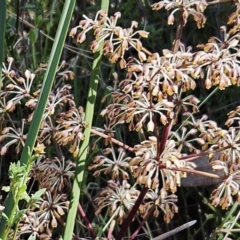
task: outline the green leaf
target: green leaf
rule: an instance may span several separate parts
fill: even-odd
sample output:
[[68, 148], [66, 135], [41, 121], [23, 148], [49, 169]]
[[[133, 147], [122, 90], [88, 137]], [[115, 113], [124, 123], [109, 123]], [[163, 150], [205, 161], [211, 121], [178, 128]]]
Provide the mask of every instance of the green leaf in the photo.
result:
[[42, 195], [46, 192], [46, 188], [43, 188], [39, 190], [38, 191], [31, 195], [31, 199], [34, 200], [40, 200]]
[[9, 219], [7, 215], [3, 212], [1, 214], [4, 219], [8, 222]]
[[18, 192], [20, 196], [26, 191], [27, 187], [25, 185], [23, 186], [19, 189], [19, 192]]
[[24, 7], [25, 10], [33, 10], [37, 8], [35, 4], [25, 4]]
[[35, 29], [31, 29], [29, 32], [29, 38], [31, 43], [33, 44], [37, 41], [38, 37], [38, 30]]
[[19, 200], [24, 200], [28, 203], [29, 202], [31, 198], [30, 197], [26, 191], [19, 193], [20, 197], [19, 196]]
[[22, 210], [18, 211], [14, 217], [13, 222], [15, 223], [19, 222], [23, 215], [26, 213], [27, 209]]
[[37, 27], [38, 26], [40, 26], [43, 22], [43, 17], [40, 15], [39, 15], [36, 20]]

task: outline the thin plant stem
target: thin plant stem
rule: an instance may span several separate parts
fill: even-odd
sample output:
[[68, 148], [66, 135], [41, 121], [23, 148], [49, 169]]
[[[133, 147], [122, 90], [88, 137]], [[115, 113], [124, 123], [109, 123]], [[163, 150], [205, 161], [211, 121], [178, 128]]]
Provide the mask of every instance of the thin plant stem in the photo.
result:
[[91, 133], [92, 133], [99, 136], [103, 138], [109, 139], [110, 138], [111, 142], [116, 144], [121, 147], [129, 151], [133, 152], [134, 150], [133, 148], [125, 144], [120, 141], [116, 140], [116, 139], [111, 137], [111, 139], [109, 136], [94, 129], [91, 129]]
[[33, 69], [36, 69], [37, 68], [36, 55], [35, 43], [31, 43], [32, 53], [33, 65]]
[[[103, 42], [98, 51], [94, 53], [93, 60], [90, 82], [87, 100], [86, 107], [86, 113], [85, 120], [88, 124], [88, 127], [84, 130], [84, 134], [85, 138], [80, 148], [80, 154], [76, 160], [76, 165], [75, 176], [72, 189], [71, 203], [69, 208], [66, 225], [64, 233], [64, 240], [71, 240], [74, 228], [75, 222], [75, 218], [79, 201], [81, 194], [81, 188], [84, 176], [84, 173], [87, 155], [90, 138], [92, 124], [94, 112], [95, 101], [96, 99], [98, 83], [100, 75], [100, 68], [102, 56], [103, 46]], [[108, 13], [109, 1], [107, 0], [103, 0], [101, 3], [101, 9]]]
[[225, 223], [233, 216], [234, 216], [234, 213], [237, 209], [239, 207], [239, 203], [237, 202], [234, 203], [234, 204], [228, 212], [225, 217], [221, 223], [220, 228], [222, 228]]
[[[65, 43], [64, 46], [64, 48], [78, 55], [84, 56], [84, 58], [91, 59], [92, 59], [92, 57], [84, 53], [90, 53], [90, 51], [86, 50], [80, 49], [80, 51], [75, 47], [69, 45]], [[54, 42], [54, 38], [53, 38], [47, 34], [42, 30], [38, 29], [38, 28], [27, 21], [21, 17], [19, 17], [19, 21], [28, 27], [32, 29], [34, 29], [38, 31], [38, 33], [45, 37], [53, 42]], [[7, 14], [12, 17], [15, 18], [17, 18], [16, 14], [13, 13], [8, 10], [7, 9]], [[103, 65], [105, 65], [104, 62]]]
[[139, 208], [139, 207], [148, 191], [148, 188], [146, 187], [144, 187], [141, 191], [139, 196], [129, 214], [123, 223], [121, 228], [118, 234], [117, 235], [116, 240], [121, 240], [124, 235], [124, 234], [131, 223], [133, 218], [134, 218]]
[[130, 238], [132, 240], [138, 235], [138, 233], [141, 229], [145, 223], [152, 214], [153, 210], [154, 212], [155, 205], [153, 205], [149, 210], [147, 214], [139, 225], [137, 229], [135, 231]]
[[95, 239], [97, 235], [96, 234], [94, 229], [92, 225], [89, 221], [85, 213], [80, 204], [78, 204], [78, 211], [80, 215], [84, 220], [86, 224], [88, 229], [89, 229], [89, 231], [94, 239]]
[[183, 10], [180, 10], [180, 18], [177, 30], [175, 39], [173, 47], [173, 53], [175, 54], [178, 50], [180, 43], [180, 39], [181, 41], [183, 27], [184, 25], [184, 21], [182, 16], [183, 12]]
[[[199, 108], [211, 98], [209, 97], [211, 97], [218, 91], [218, 87], [216, 87], [203, 101], [199, 104], [198, 108]], [[193, 114], [192, 112], [185, 120], [186, 121], [183, 121], [181, 125], [180, 125], [176, 131], [177, 132], [185, 125], [188, 120]], [[172, 136], [173, 138], [173, 135]]]
[[[168, 121], [168, 123], [164, 126], [163, 133], [161, 139], [162, 140], [158, 142], [159, 149], [158, 147], [157, 157], [159, 158], [162, 153], [164, 149], [172, 127], [173, 121], [174, 120], [169, 118]], [[175, 39], [174, 44], [172, 50], [173, 48], [173, 54], [175, 54], [178, 50], [180, 43], [181, 38], [182, 36], [182, 32], [184, 24], [183, 17], [182, 18], [183, 10], [180, 10], [180, 18], [177, 30]]]

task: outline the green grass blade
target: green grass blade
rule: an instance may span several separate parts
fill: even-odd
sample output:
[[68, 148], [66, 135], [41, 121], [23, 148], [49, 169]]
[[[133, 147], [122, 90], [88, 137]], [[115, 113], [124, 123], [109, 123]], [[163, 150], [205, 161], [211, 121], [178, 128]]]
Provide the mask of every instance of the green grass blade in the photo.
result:
[[6, 0], [2, 0], [1, 2], [0, 0], [0, 61], [1, 65], [0, 70], [0, 87], [2, 83], [2, 64], [4, 56], [4, 47], [5, 31], [5, 27], [6, 11]]
[[[87, 150], [89, 145], [91, 126], [92, 128], [92, 123], [94, 112], [94, 107], [96, 98], [100, 68], [100, 64], [101, 64], [103, 44], [102, 44], [99, 51], [94, 54], [90, 82], [87, 101], [86, 106], [86, 115], [85, 120], [89, 125], [84, 132], [85, 138], [81, 146], [80, 151], [80, 155], [77, 160], [77, 164], [75, 173], [75, 177], [72, 190], [71, 204], [68, 213], [66, 225], [64, 235], [64, 240], [71, 240], [74, 228], [76, 214], [77, 212], [77, 207], [80, 199], [81, 187], [83, 180], [85, 166], [87, 155]], [[101, 5], [101, 9], [108, 12], [109, 0], [102, 0]]]
[[[26, 141], [25, 146], [21, 155], [20, 164], [22, 165], [27, 164], [28, 158], [28, 149], [31, 155], [34, 147], [38, 132], [40, 127], [41, 121], [46, 105], [52, 86], [58, 66], [67, 34], [72, 15], [75, 5], [75, 1], [71, 0], [66, 0], [63, 9], [62, 13], [58, 27], [54, 43], [52, 48], [48, 65], [43, 82], [42, 90], [40, 96], [39, 102], [35, 111], [31, 125], [28, 134]], [[13, 201], [13, 197], [10, 193], [6, 203], [5, 209], [5, 213], [8, 217], [12, 211], [16, 211], [13, 208], [14, 204]], [[0, 226], [0, 238], [5, 235], [5, 230], [7, 223], [3, 217]]]

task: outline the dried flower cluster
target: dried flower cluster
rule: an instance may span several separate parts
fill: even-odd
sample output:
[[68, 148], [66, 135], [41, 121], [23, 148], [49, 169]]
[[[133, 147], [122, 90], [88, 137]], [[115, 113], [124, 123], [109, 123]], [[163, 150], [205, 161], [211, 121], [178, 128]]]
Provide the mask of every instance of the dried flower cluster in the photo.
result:
[[[53, 89], [49, 97], [42, 121], [41, 128], [38, 141], [49, 145], [53, 139], [60, 145], [66, 146], [65, 145], [70, 144], [70, 152], [77, 156], [79, 151], [79, 147], [80, 141], [84, 139], [83, 130], [87, 125], [84, 121], [84, 112], [82, 107], [76, 108], [73, 96], [70, 92], [71, 86], [67, 84], [62, 85], [64, 86]], [[5, 74], [6, 90], [2, 90], [1, 104], [3, 113], [2, 118], [6, 119], [6, 122], [11, 122], [9, 113], [13, 112], [18, 105], [24, 105], [29, 108], [28, 114], [26, 117], [28, 123], [31, 121], [38, 101], [41, 86], [38, 86], [38, 89], [32, 89], [33, 82], [36, 75], [27, 70], [25, 73], [25, 77], [18, 77], [11, 68], [13, 59], [9, 58], [9, 66], [4, 73]], [[18, 154], [22, 146], [23, 146], [26, 139], [26, 129], [29, 124], [26, 125], [26, 120], [23, 120], [21, 128], [9, 125], [3, 129], [0, 137], [0, 141], [2, 142], [6, 141], [7, 143], [1, 147], [1, 155], [5, 154], [10, 145], [18, 143], [15, 150]], [[68, 74], [72, 75], [74, 73], [67, 71], [59, 74], [67, 75]], [[64, 110], [70, 108], [67, 112]]]
[[[46, 189], [45, 193], [41, 196], [41, 200], [30, 202], [27, 212], [21, 219], [18, 228], [18, 240], [23, 233], [39, 239], [50, 239], [54, 231], [59, 225], [65, 225], [63, 216], [67, 213], [69, 205], [69, 201], [66, 194], [71, 188], [71, 181], [74, 176], [74, 172], [75, 166], [71, 160], [65, 159], [60, 146], [68, 146], [69, 152], [76, 156], [78, 155], [80, 142], [84, 139], [83, 130], [87, 125], [84, 121], [84, 112], [81, 107], [76, 108], [70, 84], [62, 84], [62, 80], [73, 79], [73, 72], [69, 70], [63, 70], [65, 63], [62, 63], [58, 70], [56, 86], [50, 94], [42, 121], [36, 147], [34, 149], [35, 153], [39, 155], [38, 159], [34, 164], [29, 177], [33, 180], [38, 189]], [[7, 155], [9, 148], [14, 148], [16, 154], [20, 154], [25, 144], [30, 123], [37, 105], [41, 87], [36, 81], [37, 75], [41, 71], [43, 71], [45, 66], [41, 66], [36, 70], [36, 74], [26, 70], [24, 74], [12, 70], [13, 62], [13, 58], [8, 57], [8, 66], [3, 64], [3, 88], [1, 92], [0, 104], [1, 108], [1, 121], [3, 124], [0, 136], [1, 148], [1, 155]], [[54, 143], [57, 147], [58, 157], [46, 158], [44, 149], [52, 145]], [[22, 120], [16, 119], [16, 111], [21, 112]]]
[[[109, 175], [111, 179], [109, 186], [102, 190], [99, 197], [95, 199], [98, 207], [97, 214], [105, 207], [109, 207], [112, 221], [112, 229], [116, 222], [121, 223], [133, 205], [139, 193], [135, 190], [138, 185], [143, 185], [149, 188], [148, 192], [140, 206], [139, 215], [146, 218], [146, 213], [153, 207], [155, 216], [159, 216], [159, 208], [163, 211], [165, 221], [169, 222], [177, 211], [176, 202], [178, 198], [174, 194], [181, 185], [181, 178], [187, 177], [187, 173], [194, 169], [195, 165], [185, 160], [195, 158], [204, 150], [212, 161], [213, 169], [225, 171], [222, 183], [213, 192], [211, 196], [212, 201], [215, 206], [219, 205], [226, 210], [233, 202], [233, 195], [237, 196], [236, 200], [239, 201], [239, 161], [240, 157], [239, 148], [239, 127], [223, 129], [205, 115], [199, 120], [192, 115], [198, 111], [199, 99], [192, 94], [187, 94], [190, 90], [194, 90], [197, 85], [196, 81], [204, 81], [206, 89], [217, 87], [222, 90], [232, 85], [239, 85], [240, 74], [239, 61], [239, 3], [237, 3], [237, 10], [230, 17], [228, 22], [229, 27], [222, 26], [220, 29], [225, 37], [221, 40], [215, 37], [210, 37], [207, 43], [198, 44], [198, 51], [193, 52], [191, 47], [186, 48], [179, 40], [174, 43], [173, 49], [164, 49], [162, 55], [148, 51], [141, 42], [141, 38], [148, 38], [148, 33], [143, 30], [137, 30], [137, 22], [132, 22], [131, 26], [125, 29], [117, 25], [117, 21], [122, 14], [116, 13], [110, 17], [103, 11], [99, 11], [93, 21], [84, 15], [78, 26], [71, 30], [70, 36], [75, 37], [80, 44], [86, 40], [86, 34], [92, 29], [94, 38], [90, 45], [90, 49], [95, 53], [103, 44], [103, 54], [107, 56], [110, 62], [119, 64], [120, 68], [126, 70], [126, 78], [120, 81], [117, 89], [111, 93], [111, 102], [102, 110], [101, 115], [107, 117], [111, 131], [105, 144], [112, 145], [103, 151], [103, 155], [94, 156], [93, 163], [88, 169], [94, 170], [94, 176], [99, 176], [102, 172]], [[159, 10], [164, 8], [168, 11], [172, 10], [168, 18], [168, 24], [173, 24], [175, 20], [175, 12], [180, 11], [178, 18], [183, 27], [187, 23], [190, 14], [197, 23], [198, 28], [203, 28], [207, 18], [202, 14], [208, 5], [206, 1], [186, 1], [161, 1], [152, 5], [153, 10]], [[127, 123], [130, 131], [137, 131], [147, 139], [134, 146], [132, 150], [134, 157], [126, 157], [123, 148], [117, 154], [110, 138], [115, 137], [113, 129], [115, 125], [121, 123]], [[234, 111], [230, 112], [226, 125], [232, 125], [234, 121], [239, 123], [239, 107]], [[126, 59], [125, 54], [131, 48], [135, 49], [137, 54]], [[127, 183], [130, 173], [136, 180], [135, 185], [131, 186]], [[180, 114], [185, 117], [183, 125], [179, 126], [178, 118]], [[214, 159], [214, 152], [220, 152], [220, 159]]]
[[183, 25], [187, 24], [188, 17], [192, 15], [194, 20], [197, 24], [198, 28], [203, 28], [206, 21], [206, 17], [203, 14], [203, 13], [207, 6], [207, 2], [204, 0], [194, 1], [196, 0], [177, 0], [171, 1], [165, 0], [159, 2], [152, 5], [152, 9], [155, 10], [159, 10], [163, 8], [164, 6], [167, 11], [174, 9], [168, 17], [168, 23], [169, 25], [174, 23], [175, 17], [174, 19], [174, 14], [179, 11], [183, 20]]
[[[193, 92], [201, 80], [206, 89], [218, 88], [223, 90], [232, 85], [240, 86], [240, 70], [239, 63], [240, 35], [239, 2], [235, 0], [236, 10], [229, 17], [227, 25], [219, 28], [224, 38], [210, 37], [207, 43], [197, 44], [195, 53], [181, 42], [181, 31], [177, 31], [175, 40], [171, 49], [163, 49], [162, 53], [152, 52], [143, 46], [142, 38], [148, 38], [149, 33], [144, 30], [138, 30], [138, 23], [134, 20], [127, 29], [117, 25], [122, 13], [118, 12], [109, 17], [103, 10], [97, 12], [94, 21], [85, 15], [78, 25], [70, 31], [70, 36], [76, 39], [77, 43], [83, 43], [87, 38], [87, 34], [93, 31], [93, 39], [90, 45], [91, 52], [96, 52], [103, 48], [103, 53], [111, 63], [119, 64], [121, 70], [125, 72], [124, 79], [118, 81], [118, 86], [104, 99], [110, 99], [106, 107], [100, 111], [107, 121], [103, 129], [98, 126], [93, 128], [101, 136], [105, 136], [104, 149], [97, 138], [93, 146], [100, 146], [100, 151], [94, 157], [88, 169], [93, 171], [94, 178], [103, 175], [108, 185], [102, 188], [92, 204], [96, 207], [96, 214], [100, 214], [106, 207], [110, 218], [109, 222], [108, 239], [113, 238], [114, 227], [118, 224], [122, 224], [135, 205], [143, 189], [147, 189], [147, 193], [139, 204], [137, 214], [132, 218], [145, 221], [151, 212], [154, 217], [161, 215], [168, 224], [178, 211], [176, 191], [181, 185], [181, 179], [187, 177], [187, 173], [194, 173], [195, 164], [190, 161], [204, 154], [208, 156], [214, 170], [223, 170], [222, 182], [213, 191], [210, 198], [213, 205], [227, 209], [236, 201], [240, 204], [240, 124], [240, 106], [229, 112], [224, 129], [219, 126], [205, 115], [197, 119], [194, 114], [199, 112], [200, 99]], [[83, 107], [76, 106], [70, 85], [64, 81], [74, 79], [74, 73], [66, 67], [66, 62], [62, 62], [58, 69], [56, 80], [47, 102], [36, 144], [35, 151], [39, 156], [33, 166], [29, 177], [39, 189], [46, 189], [40, 199], [30, 202], [27, 210], [19, 222], [18, 240], [23, 233], [41, 239], [50, 239], [54, 231], [60, 224], [64, 226], [64, 218], [69, 206], [68, 191], [71, 187], [71, 180], [74, 176], [75, 163], [63, 153], [66, 146], [72, 158], [80, 156], [80, 145], [84, 138], [84, 130], [88, 125]], [[40, 97], [41, 85], [38, 81], [38, 74], [46, 69], [46, 65], [42, 63], [34, 73], [27, 70], [22, 74], [13, 70], [14, 59], [9, 56], [7, 65], [3, 63], [3, 83], [0, 98], [0, 119], [2, 123], [0, 137], [0, 152], [2, 156], [6, 155], [11, 147], [19, 155], [25, 145], [28, 129]], [[193, 18], [199, 28], [205, 27], [206, 18], [203, 14], [208, 5], [207, 1], [177, 0], [172, 1], [164, 0], [151, 5], [153, 10], [169, 10], [168, 25], [177, 23], [180, 30]], [[123, 143], [116, 146], [117, 141], [113, 141], [118, 135], [115, 130], [120, 124], [127, 124], [129, 131], [137, 131], [139, 139], [135, 139], [131, 147]], [[21, 115], [21, 121], [14, 116], [17, 111]], [[220, 152], [217, 158], [215, 152]]]

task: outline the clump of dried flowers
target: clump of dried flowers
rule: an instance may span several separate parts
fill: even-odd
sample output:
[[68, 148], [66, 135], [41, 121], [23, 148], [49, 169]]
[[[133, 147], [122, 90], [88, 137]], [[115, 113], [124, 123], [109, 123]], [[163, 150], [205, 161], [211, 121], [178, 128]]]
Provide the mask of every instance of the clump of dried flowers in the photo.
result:
[[[108, 186], [104, 187], [94, 201], [96, 205], [96, 214], [100, 214], [107, 207], [110, 218], [109, 239], [113, 237], [113, 231], [116, 224], [122, 224], [135, 205], [139, 204], [137, 213], [132, 217], [145, 220], [151, 212], [156, 218], [161, 213], [168, 224], [178, 211], [176, 193], [182, 178], [186, 178], [188, 173], [194, 173], [195, 165], [188, 161], [204, 154], [208, 155], [214, 170], [224, 170], [222, 181], [211, 194], [211, 199], [214, 206], [220, 206], [225, 210], [235, 201], [240, 202], [239, 182], [240, 176], [239, 164], [240, 158], [240, 137], [239, 124], [240, 106], [228, 114], [227, 127], [223, 129], [205, 116], [199, 119], [194, 118], [194, 113], [198, 112], [200, 100], [188, 91], [194, 90], [197, 85], [196, 81], [203, 81], [207, 90], [216, 87], [223, 90], [232, 85], [240, 86], [239, 47], [239, 3], [235, 0], [236, 10], [231, 15], [226, 26], [220, 28], [224, 39], [210, 37], [207, 43], [199, 44], [195, 52], [181, 42], [181, 30], [192, 16], [199, 29], [205, 26], [206, 18], [203, 13], [209, 3], [203, 0], [196, 1], [180, 0], [169, 1], [165, 0], [152, 5], [153, 10], [167, 9], [171, 11], [168, 17], [168, 24], [178, 23], [179, 27], [172, 48], [163, 50], [162, 53], [152, 52], [144, 47], [141, 39], [148, 37], [149, 33], [144, 30], [138, 30], [138, 22], [132, 21], [128, 29], [117, 25], [118, 20], [121, 16], [120, 11], [109, 17], [102, 9], [93, 20], [84, 15], [78, 26], [71, 30], [70, 35], [80, 43], [84, 42], [88, 33], [92, 30], [94, 38], [90, 45], [91, 52], [97, 52], [103, 43], [103, 53], [111, 63], [119, 64], [120, 68], [126, 72], [125, 79], [119, 81], [118, 88], [111, 92], [110, 102], [100, 113], [108, 120], [105, 129], [94, 128], [102, 137], [105, 133], [105, 148], [94, 157], [89, 169], [94, 171], [93, 176], [107, 175]], [[74, 163], [64, 157], [61, 146], [67, 146], [73, 157], [79, 156], [79, 146], [84, 137], [83, 131], [88, 125], [84, 120], [85, 116], [84, 109], [75, 104], [70, 85], [62, 81], [73, 79], [74, 75], [69, 69], [63, 70], [67, 63], [63, 62], [58, 70], [56, 84], [49, 97], [38, 138], [39, 146], [55, 145], [57, 156], [49, 158], [42, 154], [33, 165], [31, 175], [39, 187], [47, 189], [41, 199], [33, 203], [19, 223], [19, 231], [41, 239], [49, 239], [59, 223], [64, 225], [63, 215], [67, 212], [69, 202], [63, 190], [71, 188], [71, 180], [74, 175]], [[5, 155], [10, 147], [14, 146], [16, 154], [20, 152], [25, 143], [28, 128], [38, 101], [41, 85], [33, 84], [37, 73], [45, 70], [46, 65], [41, 65], [34, 74], [27, 70], [21, 76], [12, 69], [13, 59], [8, 57], [8, 65], [3, 64], [3, 79], [5, 88], [1, 91], [0, 100], [1, 121], [7, 122], [1, 131], [0, 139], [1, 145], [1, 155]], [[113, 140], [116, 136], [114, 130], [115, 126], [126, 123], [130, 131], [137, 131], [142, 138], [132, 148], [122, 143], [119, 148]], [[14, 111], [23, 105], [27, 107], [23, 121], [15, 124], [12, 117]], [[142, 202], [136, 203], [143, 188], [147, 188], [146, 194]], [[134, 49], [134, 53], [126, 59], [128, 49]], [[183, 124], [178, 122], [179, 115], [184, 117]], [[214, 152], [220, 152], [219, 158], [214, 158]], [[130, 176], [135, 179], [135, 183], [130, 185]]]
[[[20, 221], [18, 225], [18, 231], [16, 239], [26, 236], [39, 239], [51, 239], [52, 235], [59, 225], [65, 226], [65, 218], [69, 205], [69, 200], [66, 193], [71, 191], [71, 186], [74, 173], [75, 165], [72, 160], [65, 158], [60, 146], [69, 146], [69, 150], [74, 156], [78, 153], [80, 141], [84, 138], [83, 131], [87, 124], [84, 121], [84, 112], [81, 107], [77, 108], [75, 104], [70, 85], [62, 81], [72, 80], [74, 75], [72, 71], [64, 69], [64, 61], [59, 68], [56, 79], [57, 82], [50, 94], [42, 121], [37, 143], [34, 151], [38, 156], [32, 167], [29, 178], [33, 182], [36, 189], [46, 189], [39, 199], [33, 199], [27, 203], [27, 209]], [[3, 123], [0, 136], [1, 148], [1, 155], [6, 155], [11, 147], [16, 154], [20, 154], [25, 144], [30, 123], [38, 101], [41, 85], [35, 83], [36, 76], [40, 71], [44, 71], [46, 66], [42, 65], [33, 73], [27, 70], [22, 74], [11, 69], [14, 63], [13, 58], [8, 57], [8, 65], [3, 64], [3, 82], [0, 101], [1, 121]], [[57, 150], [57, 156], [49, 158], [45, 156], [45, 149], [52, 145], [54, 142]], [[23, 119], [20, 121], [15, 117], [16, 111], [22, 112]]]
[[[111, 179], [108, 186], [100, 192], [101, 197], [95, 198], [98, 208], [95, 213], [99, 214], [103, 208], [108, 207], [113, 225], [117, 222], [122, 223], [123, 219], [130, 211], [133, 206], [138, 194], [134, 194], [134, 199], [128, 189], [142, 189], [137, 186], [146, 186], [149, 190], [139, 207], [138, 216], [146, 217], [146, 213], [153, 206], [153, 216], [159, 216], [159, 209], [163, 210], [165, 222], [169, 222], [177, 211], [176, 203], [177, 199], [176, 192], [181, 183], [181, 178], [187, 177], [187, 172], [194, 172], [195, 165], [187, 160], [194, 159], [205, 153], [211, 161], [214, 170], [223, 170], [225, 174], [220, 185], [212, 192], [211, 199], [214, 206], [220, 205], [223, 209], [227, 209], [233, 202], [233, 196], [237, 196], [236, 200], [239, 202], [239, 173], [238, 166], [240, 157], [239, 146], [239, 127], [224, 129], [218, 127], [216, 122], [209, 120], [205, 114], [201, 119], [195, 119], [193, 114], [197, 112], [200, 101], [197, 97], [191, 94], [186, 94], [189, 90], [193, 90], [197, 87], [196, 80], [198, 79], [204, 82], [206, 89], [217, 87], [222, 90], [232, 85], [239, 85], [240, 74], [239, 61], [239, 3], [236, 2], [236, 10], [229, 18], [228, 25], [220, 28], [224, 36], [222, 40], [211, 36], [207, 43], [198, 44], [198, 51], [193, 52], [191, 47], [186, 47], [180, 42], [182, 30], [191, 15], [199, 28], [203, 28], [206, 21], [204, 11], [209, 3], [205, 1], [167, 1], [163, 0], [152, 5], [152, 10], [159, 10], [163, 8], [171, 12], [168, 17], [168, 24], [173, 24], [177, 21], [180, 27], [177, 32], [172, 49], [164, 49], [162, 54], [151, 52], [142, 45], [141, 38], [147, 38], [149, 33], [143, 30], [138, 30], [137, 22], [132, 22], [129, 28], [123, 28], [117, 25], [117, 21], [121, 16], [120, 11], [109, 17], [104, 11], [99, 11], [93, 20], [84, 15], [78, 26], [71, 30], [70, 35], [80, 43], [86, 41], [86, 34], [92, 30], [94, 38], [90, 45], [90, 49], [94, 52], [98, 51], [101, 43], [103, 44], [103, 54], [107, 56], [110, 62], [119, 64], [120, 68], [126, 70], [126, 78], [120, 81], [117, 89], [111, 93], [111, 102], [102, 110], [101, 115], [107, 117], [110, 127], [120, 123], [126, 123], [130, 131], [138, 131], [145, 140], [131, 148], [131, 157], [125, 157], [125, 153], [116, 158], [115, 148], [110, 140], [115, 137], [113, 130], [105, 142], [111, 147], [104, 150], [104, 154], [94, 157], [93, 162], [89, 169], [94, 171], [94, 175], [108, 174]], [[239, 106], [236, 111], [230, 112], [226, 125], [230, 126], [236, 121], [239, 126]], [[130, 173], [137, 181], [133, 186], [125, 185]], [[126, 52], [131, 48], [135, 50], [136, 54], [126, 59]], [[178, 118], [180, 114], [185, 117], [184, 124], [179, 125]], [[214, 160], [214, 153], [220, 152], [219, 158]], [[111, 157], [105, 157], [106, 153], [111, 153]], [[178, 17], [174, 17], [176, 12], [180, 12]]]

